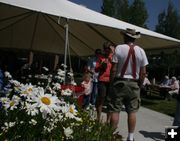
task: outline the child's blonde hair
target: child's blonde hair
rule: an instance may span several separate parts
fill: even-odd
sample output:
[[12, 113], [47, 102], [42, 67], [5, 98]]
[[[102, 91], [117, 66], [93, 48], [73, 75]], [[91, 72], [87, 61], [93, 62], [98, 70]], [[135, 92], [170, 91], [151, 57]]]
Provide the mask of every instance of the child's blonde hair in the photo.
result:
[[85, 72], [83, 75], [83, 80], [87, 79], [86, 80], [88, 79], [89, 81], [91, 78], [91, 74], [89, 72]]

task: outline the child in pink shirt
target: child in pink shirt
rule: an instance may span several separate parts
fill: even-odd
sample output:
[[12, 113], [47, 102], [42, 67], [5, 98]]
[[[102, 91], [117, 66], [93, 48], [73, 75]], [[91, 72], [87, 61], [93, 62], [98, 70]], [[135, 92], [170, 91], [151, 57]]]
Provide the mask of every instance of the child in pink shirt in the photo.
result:
[[86, 72], [85, 74], [84, 72], [82, 84], [81, 82], [82, 87], [84, 87], [84, 92], [83, 90], [84, 97], [83, 108], [88, 108], [89, 106], [90, 101], [90, 97], [92, 90], [92, 82], [91, 75], [90, 74]]

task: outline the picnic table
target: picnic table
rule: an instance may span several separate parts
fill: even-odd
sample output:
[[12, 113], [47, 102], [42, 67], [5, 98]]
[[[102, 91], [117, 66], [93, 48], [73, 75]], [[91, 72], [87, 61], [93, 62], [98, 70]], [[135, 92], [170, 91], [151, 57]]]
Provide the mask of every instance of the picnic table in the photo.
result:
[[156, 85], [150, 85], [149, 94], [152, 95], [152, 93], [157, 94], [164, 99], [166, 99], [168, 95], [168, 93], [171, 89], [171, 87], [169, 86], [154, 84]]
[[166, 99], [168, 97], [168, 93], [171, 89], [171, 87], [169, 86], [159, 86], [159, 88], [160, 96], [164, 98], [162, 99]]

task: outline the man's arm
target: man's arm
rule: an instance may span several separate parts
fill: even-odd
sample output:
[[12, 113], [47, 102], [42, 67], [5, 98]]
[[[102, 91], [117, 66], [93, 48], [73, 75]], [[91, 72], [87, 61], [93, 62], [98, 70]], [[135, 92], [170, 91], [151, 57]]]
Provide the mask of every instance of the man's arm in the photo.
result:
[[146, 73], [146, 66], [140, 68], [139, 81], [139, 85], [140, 87], [143, 83]]
[[112, 83], [115, 77], [117, 69], [117, 63], [112, 63], [112, 65], [110, 75], [110, 83]]

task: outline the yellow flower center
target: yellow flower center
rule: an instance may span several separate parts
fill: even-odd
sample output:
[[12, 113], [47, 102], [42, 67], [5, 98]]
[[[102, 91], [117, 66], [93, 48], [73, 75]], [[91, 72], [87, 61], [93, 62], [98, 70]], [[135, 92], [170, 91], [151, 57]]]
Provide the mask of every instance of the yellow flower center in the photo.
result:
[[74, 110], [72, 106], [70, 106], [69, 112], [72, 113], [74, 113]]
[[50, 105], [51, 103], [50, 99], [47, 97], [42, 97], [41, 99], [42, 103], [44, 103], [46, 105]]
[[15, 102], [14, 104], [14, 101], [11, 101], [10, 104], [11, 107], [14, 106]]
[[31, 92], [32, 92], [32, 88], [29, 88], [28, 91]]
[[23, 91], [23, 94], [28, 94], [28, 92], [27, 91]]

